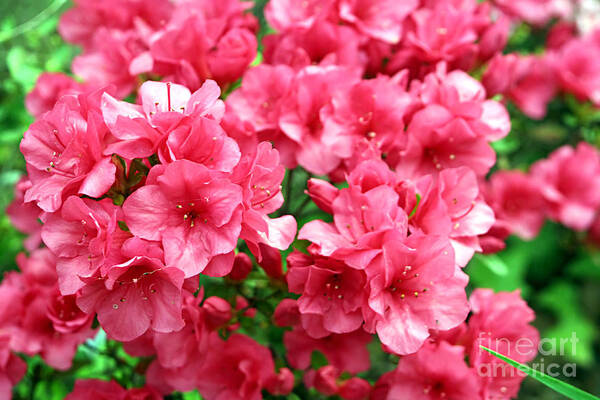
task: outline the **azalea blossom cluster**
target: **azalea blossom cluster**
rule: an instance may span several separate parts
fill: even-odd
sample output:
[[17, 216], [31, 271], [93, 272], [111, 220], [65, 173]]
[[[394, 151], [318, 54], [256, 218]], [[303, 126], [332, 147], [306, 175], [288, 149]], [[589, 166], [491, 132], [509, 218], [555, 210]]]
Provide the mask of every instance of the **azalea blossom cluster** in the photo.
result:
[[496, 216], [495, 224], [482, 241], [487, 252], [494, 252], [504, 248], [504, 241], [509, 234], [514, 234], [524, 239], [529, 240], [537, 236], [546, 218], [558, 222], [575, 231], [588, 231], [591, 240], [598, 240], [597, 232], [600, 219], [600, 151], [586, 142], [581, 142], [576, 147], [564, 146], [556, 150], [547, 158], [534, 163], [528, 174], [518, 170], [510, 171], [499, 171], [493, 174], [486, 185], [485, 196], [492, 207]]
[[495, 55], [489, 64], [482, 78], [482, 82], [490, 95], [501, 95], [512, 102], [524, 113], [533, 119], [541, 119], [546, 115], [548, 103], [560, 93], [571, 94], [581, 101], [590, 101], [596, 106], [600, 106], [600, 82], [596, 73], [600, 64], [600, 35], [598, 30], [579, 33], [573, 23], [563, 22], [554, 26], [547, 37], [546, 52], [542, 54], [528, 55], [513, 53]]
[[[21, 271], [8, 273], [0, 286], [4, 306], [0, 310], [2, 393], [8, 393], [25, 371], [25, 364], [14, 352], [41, 356], [52, 368], [69, 369], [78, 346], [102, 329], [133, 357], [147, 357], [144, 388], [124, 388], [113, 381], [79, 380], [68, 398], [157, 399], [172, 392], [198, 390], [204, 399], [261, 399], [264, 392], [285, 396], [300, 386], [345, 399], [508, 399], [516, 397], [523, 377], [510, 367], [498, 376], [484, 373], [501, 363], [480, 349], [481, 344], [524, 363], [536, 357], [539, 334], [531, 324], [534, 314], [517, 292], [499, 293], [477, 288], [467, 299], [465, 267], [476, 252], [499, 251], [510, 232], [530, 239], [537, 234], [546, 216], [579, 231], [590, 229], [600, 207], [600, 155], [586, 143], [560, 149], [532, 166], [530, 174], [502, 170], [485, 179], [497, 160], [491, 143], [507, 136], [512, 126], [506, 106], [492, 95], [501, 94], [533, 117], [541, 117], [557, 88], [547, 86], [561, 70], [563, 88], [582, 99], [595, 100], [591, 84], [572, 81], [567, 67], [536, 67], [539, 58], [500, 54], [516, 20], [538, 25], [572, 13], [557, 0], [533, 9], [529, 1], [270, 0], [264, 11], [271, 30], [263, 39], [261, 56], [257, 58], [259, 21], [250, 13], [252, 2], [233, 0], [125, 0], [105, 1], [80, 0], [62, 17], [59, 29], [65, 40], [83, 47], [71, 68], [83, 82], [62, 74], [42, 74], [26, 103], [36, 120], [25, 133], [20, 147], [28, 171], [15, 188], [15, 199], [7, 211], [14, 225], [28, 236], [18, 261]], [[251, 336], [239, 321], [257, 321], [264, 308], [240, 291], [259, 273], [275, 290], [276, 308], [262, 316], [279, 330], [285, 353], [283, 358]], [[295, 169], [308, 172], [304, 198], [322, 210], [305, 224], [282, 186], [286, 172], [288, 184]], [[400, 360], [396, 368], [370, 381], [364, 373], [370, 369], [370, 342]], [[572, 61], [569, 48], [597, 36], [570, 39], [553, 50], [563, 63]], [[237, 290], [235, 295], [206, 293], [207, 276]], [[328, 365], [315, 367], [311, 360], [315, 351], [324, 355]], [[514, 352], [519, 339], [532, 344], [526, 352]], [[469, 73], [486, 65], [482, 83]]]

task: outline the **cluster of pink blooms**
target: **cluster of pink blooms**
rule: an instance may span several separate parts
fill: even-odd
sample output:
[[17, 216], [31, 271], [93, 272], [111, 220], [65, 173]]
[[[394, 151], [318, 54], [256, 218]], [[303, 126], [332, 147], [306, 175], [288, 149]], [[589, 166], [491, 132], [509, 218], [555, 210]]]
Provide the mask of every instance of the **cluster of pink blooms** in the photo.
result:
[[574, 23], [562, 22], [554, 26], [547, 37], [546, 52], [542, 54], [524, 55], [516, 53], [496, 54], [490, 61], [482, 79], [483, 84], [490, 95], [501, 95], [512, 102], [526, 115], [535, 119], [541, 119], [546, 116], [548, 103], [561, 92], [571, 94], [581, 101], [590, 101], [596, 106], [600, 106], [600, 79], [597, 72], [600, 67], [600, 31], [596, 30], [589, 33], [578, 33]]
[[[516, 397], [523, 376], [511, 368], [498, 375], [484, 373], [502, 363], [478, 347], [483, 344], [523, 363], [535, 358], [539, 333], [529, 324], [535, 317], [518, 292], [498, 294], [479, 288], [467, 299], [468, 276], [462, 271], [476, 252], [500, 251], [509, 233], [534, 238], [546, 216], [576, 230], [590, 230], [600, 208], [600, 155], [591, 145], [565, 146], [532, 167], [530, 173], [500, 171], [485, 181], [497, 158], [490, 143], [508, 135], [512, 124], [504, 104], [490, 97], [501, 94], [533, 117], [540, 118], [559, 88], [600, 105], [600, 80], [595, 72], [600, 61], [600, 35], [577, 37], [556, 29], [547, 56], [501, 55], [514, 21], [540, 25], [571, 12], [560, 0], [479, 2], [475, 0], [270, 0], [264, 12], [273, 32], [263, 38], [262, 64], [250, 68], [257, 55], [258, 20], [248, 12], [253, 3], [235, 0], [78, 0], [61, 20], [59, 29], [65, 40], [83, 47], [71, 68], [84, 82], [59, 74], [42, 74], [26, 105], [36, 119], [20, 142], [28, 173], [16, 186], [15, 201], [7, 211], [16, 227], [29, 235], [18, 261], [21, 272], [8, 273], [0, 286], [1, 398], [22, 377], [26, 365], [10, 351], [41, 356], [52, 368], [69, 369], [78, 345], [95, 335], [94, 321], [132, 356], [151, 357], [144, 388], [124, 389], [113, 381], [79, 380], [68, 398], [155, 399], [174, 391], [198, 390], [205, 399], [261, 400], [263, 390], [275, 395], [288, 395], [298, 383], [292, 370], [303, 371], [303, 385], [345, 399], [508, 399]], [[287, 366], [277, 365], [269, 348], [241, 332], [239, 318], [253, 318], [258, 311], [246, 298], [205, 296], [198, 277], [204, 275], [242, 284], [253, 268], [252, 259], [240, 249], [247, 249], [273, 282], [290, 293], [267, 318], [283, 329]], [[287, 169], [299, 167], [316, 176], [306, 182], [306, 192], [330, 220], [315, 219], [298, 228], [294, 215], [272, 216], [285, 204], [281, 185]], [[370, 368], [368, 345], [376, 335], [385, 351], [401, 358], [397, 367], [374, 383], [357, 376]], [[330, 364], [312, 370], [312, 352], [321, 352]], [[280, 251], [288, 250], [296, 238], [306, 243], [283, 260]], [[482, 84], [468, 73], [487, 64]], [[514, 352], [520, 338], [530, 342], [527, 352]], [[121, 99], [137, 95], [135, 104]]]

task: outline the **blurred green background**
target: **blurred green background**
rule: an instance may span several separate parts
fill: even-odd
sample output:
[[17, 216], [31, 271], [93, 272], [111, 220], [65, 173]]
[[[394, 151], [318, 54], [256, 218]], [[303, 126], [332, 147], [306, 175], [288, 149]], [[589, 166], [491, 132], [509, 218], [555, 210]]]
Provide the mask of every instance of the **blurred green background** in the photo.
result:
[[[537, 314], [535, 323], [544, 338], [569, 338], [574, 331], [579, 339], [576, 351], [557, 356], [538, 358], [539, 363], [576, 363], [576, 377], [563, 379], [591, 393], [600, 394], [600, 381], [598, 327], [600, 323], [600, 250], [587, 242], [586, 238], [556, 224], [548, 222], [537, 239], [529, 243], [510, 237], [506, 250], [497, 255], [476, 257], [466, 269], [471, 277], [470, 288], [485, 287], [506, 291], [521, 289], [524, 297]], [[69, 72], [70, 61], [78, 53], [78, 49], [63, 42], [56, 31], [58, 15], [71, 5], [61, 0], [52, 3], [48, 0], [14, 1], [0, 0], [0, 206], [3, 210], [13, 198], [13, 186], [24, 171], [24, 162], [18, 148], [23, 133], [32, 121], [24, 106], [24, 98], [42, 71], [56, 71]], [[547, 119], [540, 121], [530, 120], [509, 104], [514, 129], [508, 137], [495, 144], [498, 155], [498, 169], [527, 168], [532, 162], [545, 156], [560, 145], [585, 140], [600, 145], [600, 113], [585, 104], [580, 104], [569, 96], [552, 101]], [[140, 385], [142, 377], [134, 371], [140, 362], [127, 356], [119, 346], [100, 336], [95, 341], [82, 346], [76, 357], [74, 371], [63, 373], [57, 372], [44, 365], [39, 357], [31, 358], [27, 375], [15, 391], [15, 398], [60, 399], [71, 389], [75, 377], [113, 377], [123, 384]], [[3, 212], [0, 218], [0, 268], [2, 272], [16, 268], [14, 258], [22, 249], [23, 236], [12, 228]], [[538, 52], [543, 50], [545, 30], [534, 31], [525, 25], [515, 31], [508, 47], [509, 51]], [[531, 379], [526, 379], [519, 398], [524, 400], [537, 399], [558, 399], [557, 395]], [[49, 8], [33, 28], [13, 37], [14, 29]], [[295, 179], [294, 193], [302, 194], [304, 179]], [[199, 399], [197, 392], [172, 398]], [[255, 11], [259, 14], [265, 0], [258, 2]]]

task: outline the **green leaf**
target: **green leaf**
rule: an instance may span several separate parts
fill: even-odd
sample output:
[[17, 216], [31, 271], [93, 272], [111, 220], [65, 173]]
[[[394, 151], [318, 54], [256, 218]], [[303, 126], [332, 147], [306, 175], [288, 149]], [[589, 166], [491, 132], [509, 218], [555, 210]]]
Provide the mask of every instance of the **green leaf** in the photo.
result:
[[528, 366], [515, 361], [503, 355], [483, 346], [479, 347], [521, 371], [562, 395], [563, 395], [572, 400], [600, 400], [599, 398], [573, 386], [547, 375]]
[[37, 78], [42, 71], [36, 64], [35, 56], [30, 53], [23, 47], [14, 47], [8, 52], [6, 60], [11, 77], [20, 84], [27, 91], [33, 88], [37, 79]]
[[202, 398], [198, 391], [196, 390], [188, 392], [182, 394], [183, 399], [186, 400], [202, 400]]
[[556, 338], [558, 343], [563, 339], [569, 338], [575, 332], [577, 336], [577, 347], [567, 346], [565, 349], [565, 356], [579, 364], [584, 365], [591, 365], [594, 360], [594, 354], [593, 347], [596, 334], [596, 329], [594, 324], [585, 313], [582, 308], [581, 301], [577, 288], [568, 283], [562, 282], [554, 284], [537, 294], [539, 304], [548, 309], [555, 315], [557, 323], [543, 332], [544, 337], [549, 338]]
[[505, 262], [496, 254], [485, 255], [475, 254], [474, 258], [477, 258], [479, 262], [485, 266], [491, 271], [495, 274], [499, 276], [507, 276], [509, 272], [509, 269]]
[[329, 364], [329, 363], [326, 357], [320, 351], [314, 350], [311, 355], [311, 367], [316, 370], [320, 368]]

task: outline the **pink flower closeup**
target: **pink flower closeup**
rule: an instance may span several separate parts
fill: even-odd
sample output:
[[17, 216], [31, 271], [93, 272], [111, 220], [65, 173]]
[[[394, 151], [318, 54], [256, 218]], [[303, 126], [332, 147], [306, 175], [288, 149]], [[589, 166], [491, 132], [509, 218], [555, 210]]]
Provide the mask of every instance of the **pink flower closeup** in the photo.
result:
[[485, 399], [498, 399], [507, 400], [515, 397], [518, 393], [521, 382], [526, 375], [507, 365], [479, 347], [482, 345], [521, 363], [529, 362], [536, 356], [539, 342], [539, 333], [530, 323], [535, 318], [535, 314], [527, 305], [518, 292], [494, 294], [490, 289], [476, 289], [469, 299], [473, 313], [468, 322], [468, 337], [466, 341], [469, 345], [469, 363], [477, 372], [482, 382], [482, 394]]
[[296, 327], [294, 330], [286, 332], [283, 339], [287, 352], [287, 359], [291, 367], [298, 369], [307, 369], [310, 365], [311, 355], [314, 350], [318, 350], [326, 357], [330, 364], [334, 366], [340, 371], [346, 371], [353, 374], [368, 370], [370, 367], [369, 353], [367, 347], [368, 343], [372, 340], [372, 336], [368, 334], [363, 330], [359, 329], [353, 332], [344, 334], [334, 334], [318, 339], [312, 338], [300, 327]]
[[450, 239], [455, 252], [456, 262], [459, 266], [464, 267], [472, 257], [475, 251], [481, 250], [477, 237], [488, 232], [495, 222], [494, 211], [483, 201], [479, 188], [477, 178], [473, 172], [466, 167], [443, 169], [435, 183], [428, 175], [417, 182], [417, 186], [421, 199], [410, 222], [412, 231], [421, 231], [427, 234], [446, 236]]
[[479, 393], [480, 385], [476, 373], [468, 367], [464, 359], [464, 349], [460, 346], [453, 346], [445, 342], [438, 344], [426, 343], [417, 353], [403, 357], [394, 371], [384, 374], [376, 384], [370, 398], [374, 400], [412, 399], [419, 400], [435, 400], [439, 399], [458, 400], [477, 400], [482, 398]]
[[469, 278], [456, 267], [452, 247], [444, 237], [412, 235], [405, 241], [389, 240], [384, 243], [382, 254], [372, 262], [367, 271], [369, 285], [368, 306], [363, 311], [366, 322], [365, 329], [377, 333], [382, 343], [394, 353], [403, 355], [416, 352], [429, 336], [429, 329], [447, 330], [453, 328], [463, 322], [469, 310], [464, 289]]
[[34, 88], [27, 96], [25, 102], [27, 110], [35, 117], [38, 118], [52, 109], [60, 97], [69, 94], [74, 95], [79, 94], [85, 91], [85, 86], [79, 83], [69, 76], [59, 73], [42, 73], [37, 80]]
[[211, 346], [222, 346], [223, 352], [210, 352], [203, 367], [198, 373], [200, 378], [199, 391], [206, 400], [228, 399], [235, 400], [262, 400], [261, 390], [266, 387], [274, 373], [274, 364], [271, 354], [267, 348], [260, 345], [250, 338], [240, 334], [234, 334], [224, 342], [214, 335]]
[[97, 198], [106, 193], [115, 181], [116, 168], [109, 157], [103, 155], [103, 141], [108, 131], [102, 121], [98, 110], [86, 104], [88, 100], [83, 97], [63, 96], [53, 109], [31, 125], [25, 134], [20, 147], [26, 161], [28, 174], [33, 186], [25, 193], [25, 202], [35, 201], [44, 211], [53, 212], [59, 210], [64, 199], [70, 195], [79, 194]]
[[388, 78], [380, 77], [372, 80], [363, 80], [346, 90], [336, 93], [333, 97], [330, 104], [323, 109], [321, 113], [324, 125], [322, 141], [324, 145], [341, 158], [351, 158], [357, 141], [364, 138], [375, 143], [376, 147], [385, 153], [403, 148], [406, 140], [404, 133], [404, 117], [413, 100], [409, 94], [405, 92], [397, 82]]
[[498, 54], [491, 61], [482, 79], [487, 91], [491, 94], [503, 94], [512, 101], [527, 115], [532, 118], [539, 119], [543, 118], [546, 114], [547, 105], [557, 92], [556, 77], [552, 65], [552, 57], [546, 56], [542, 57], [534, 56], [521, 56], [513, 54], [503, 55]]
[[245, 240], [253, 254], [257, 256], [259, 262], [261, 259], [260, 244], [280, 250], [284, 250], [288, 248], [295, 237], [297, 228], [294, 216], [287, 215], [276, 218], [269, 218], [268, 215], [280, 208], [284, 201], [281, 190], [281, 186], [285, 173], [285, 168], [281, 165], [278, 151], [268, 142], [261, 142], [250, 152], [245, 153], [231, 175], [231, 181], [240, 185], [242, 189], [244, 210], [242, 217], [242, 229], [240, 237]]
[[228, 109], [233, 111], [243, 122], [250, 124], [257, 133], [265, 131], [273, 131], [278, 129], [279, 106], [284, 99], [294, 77], [295, 73], [290, 67], [283, 65], [274, 66], [262, 64], [248, 70], [242, 79], [242, 86], [228, 97], [226, 102]]
[[334, 0], [309, 0], [305, 3], [299, 3], [294, 0], [274, 0], [268, 2], [265, 8], [265, 16], [270, 26], [280, 31], [298, 27], [301, 28], [308, 28], [317, 22], [321, 22], [318, 18], [327, 17], [333, 10]]
[[503, 12], [517, 20], [521, 20], [531, 24], [541, 26], [545, 24], [554, 17], [568, 17], [572, 12], [573, 5], [569, 1], [561, 0], [494, 0], [494, 4]]
[[99, 321], [109, 336], [121, 341], [130, 341], [140, 336], [149, 329], [158, 332], [170, 332], [177, 331], [183, 327], [184, 323], [181, 317], [181, 290], [183, 283], [183, 271], [173, 267], [165, 268], [160, 260], [139, 256], [122, 264], [114, 265], [106, 272], [106, 279], [88, 278], [86, 283], [77, 300], [77, 305], [83, 310], [89, 313], [97, 312]]
[[14, 226], [21, 232], [29, 235], [24, 244], [27, 251], [32, 251], [40, 246], [41, 242], [41, 234], [42, 226], [39, 220], [42, 211], [34, 202], [24, 203], [25, 192], [32, 187], [32, 182], [25, 176], [19, 180], [15, 186], [15, 192], [14, 199], [6, 209], [6, 214]]
[[341, 19], [345, 22], [355, 26], [359, 31], [372, 38], [380, 40], [394, 45], [400, 41], [402, 32], [402, 24], [405, 18], [415, 10], [420, 3], [416, 0], [404, 1], [400, 3], [393, 0], [377, 0], [373, 1], [357, 0], [341, 0], [339, 3], [339, 14]]
[[186, 87], [169, 83], [145, 82], [140, 89], [141, 106], [117, 101], [109, 95], [104, 95], [102, 101], [103, 117], [116, 140], [108, 146], [105, 153], [116, 153], [128, 159], [149, 156], [157, 152], [161, 162], [166, 163], [181, 159], [185, 159], [206, 165], [212, 169], [231, 171], [240, 159], [239, 149], [234, 140], [228, 137], [219, 124], [224, 112], [224, 103], [218, 99], [221, 91], [214, 81], [207, 81], [201, 88], [192, 94]]
[[568, 42], [558, 51], [557, 58], [555, 65], [555, 70], [561, 86], [563, 90], [574, 95], [581, 101], [590, 100], [595, 106], [600, 106], [600, 77], [595, 73], [600, 67], [600, 44], [591, 37], [578, 38]]
[[327, 331], [334, 333], [348, 333], [360, 328], [363, 321], [361, 309], [364, 301], [364, 287], [366, 283], [366, 277], [363, 271], [353, 269], [336, 260], [319, 257], [314, 258], [295, 251], [288, 256], [288, 269], [287, 280], [290, 292], [302, 294], [297, 303], [301, 314], [313, 314], [321, 316], [323, 320], [323, 328]]
[[[137, 190], [124, 202], [123, 209], [127, 225], [134, 235], [147, 240], [161, 241], [164, 248], [166, 264], [183, 270], [186, 278], [202, 273], [215, 257], [228, 254], [234, 250], [241, 230], [242, 210], [242, 189], [222, 174], [209, 170], [205, 166], [181, 159], [165, 166], [161, 165], [153, 167], [147, 179], [147, 184]], [[231, 271], [233, 260], [231, 256], [230, 263], [218, 264], [204, 272], [222, 277]]]
[[42, 230], [42, 238], [46, 246], [58, 257], [57, 268], [59, 287], [64, 295], [74, 294], [77, 290], [84, 286], [84, 281], [80, 278], [88, 278], [92, 276], [103, 266], [103, 274], [107, 268], [122, 261], [120, 248], [131, 235], [119, 228], [118, 221], [123, 220], [123, 214], [121, 208], [114, 205], [110, 199], [98, 201], [71, 196], [66, 201], [60, 213], [50, 215], [46, 220]]
[[421, 8], [412, 13], [408, 19], [402, 47], [392, 58], [387, 66], [388, 71], [395, 72], [408, 67], [417, 76], [432, 71], [430, 66], [440, 61], [447, 61], [452, 69], [458, 68], [466, 70], [470, 69], [476, 59], [477, 49], [475, 42], [478, 38], [473, 14], [468, 11], [459, 9], [448, 2], [443, 2], [429, 8]]
[[222, 4], [185, 2], [186, 7], [178, 7], [168, 24], [149, 40], [149, 51], [140, 54], [131, 64], [131, 72], [140, 73], [153, 72], [177, 83], [185, 85], [193, 90], [198, 89], [206, 79], [215, 79], [224, 87], [239, 78], [255, 58], [257, 45], [255, 36], [256, 22], [254, 17], [243, 14], [249, 5], [236, 1], [227, 1]]
[[224, 87], [228, 83], [233, 82], [242, 76], [244, 72], [255, 59], [257, 52], [257, 42], [255, 34], [247, 29], [239, 28], [233, 28], [220, 38], [216, 46], [216, 50], [209, 52], [207, 63], [212, 73], [212, 78]]
[[86, 340], [94, 336], [96, 332], [91, 328], [93, 316], [83, 312], [76, 306], [74, 296], [61, 296], [57, 286], [56, 269], [56, 258], [48, 249], [37, 249], [28, 258], [22, 253], [16, 258], [22, 273], [11, 278], [3, 280], [2, 286], [12, 287], [20, 292], [20, 297], [12, 296], [11, 302], [14, 310], [20, 310], [17, 318], [1, 321], [6, 325], [2, 328], [12, 333], [10, 345], [13, 350], [32, 356], [38, 353], [46, 363], [56, 369], [67, 370], [71, 367], [72, 361], [78, 346]]
[[486, 197], [489, 201], [493, 209], [497, 219], [501, 220], [510, 228], [511, 232], [525, 239], [533, 239], [539, 232], [545, 220], [545, 203], [541, 193], [541, 188], [538, 183], [525, 174], [519, 171], [500, 171], [492, 175]]
[[355, 71], [347, 68], [333, 67], [322, 67], [310, 66], [299, 72], [291, 90], [281, 104], [279, 123], [279, 128], [295, 144], [297, 162], [311, 172], [317, 174], [324, 174], [333, 170], [339, 163], [340, 159], [326, 150], [322, 145], [323, 124], [320, 115], [321, 108], [327, 104], [332, 93], [350, 85], [358, 79]]
[[280, 34], [269, 35], [264, 38], [265, 50], [263, 54], [266, 62], [275, 65], [286, 64], [298, 70], [309, 65], [317, 64], [322, 66], [333, 65], [354, 67], [363, 69], [364, 61], [359, 51], [360, 37], [352, 28], [326, 21], [322, 21], [306, 29], [300, 28], [292, 29]]
[[91, 46], [94, 34], [101, 27], [118, 30], [129, 30], [141, 25], [156, 28], [160, 27], [170, 16], [173, 6], [168, 0], [152, 0], [148, 1], [132, 0], [111, 0], [101, 3], [91, 0], [76, 0], [75, 7], [64, 13], [60, 20], [59, 29], [60, 34], [66, 41], [87, 47]]
[[550, 217], [573, 229], [581, 231], [586, 230], [592, 223], [596, 212], [600, 206], [600, 154], [597, 149], [582, 141], [574, 148], [565, 145], [553, 152], [547, 159], [536, 162], [531, 168], [532, 179], [541, 185], [541, 192], [548, 205], [548, 210]]
[[10, 339], [10, 335], [3, 334], [0, 338], [0, 397], [6, 399], [10, 399], [12, 395], [12, 388], [22, 379], [26, 372], [27, 368], [27, 363], [10, 351], [9, 345]]
[[88, 379], [84, 380], [76, 380], [74, 390], [65, 397], [65, 400], [83, 400], [87, 399], [110, 400], [159, 400], [163, 397], [154, 389], [149, 387], [125, 389], [113, 380], [107, 381], [96, 379]]

